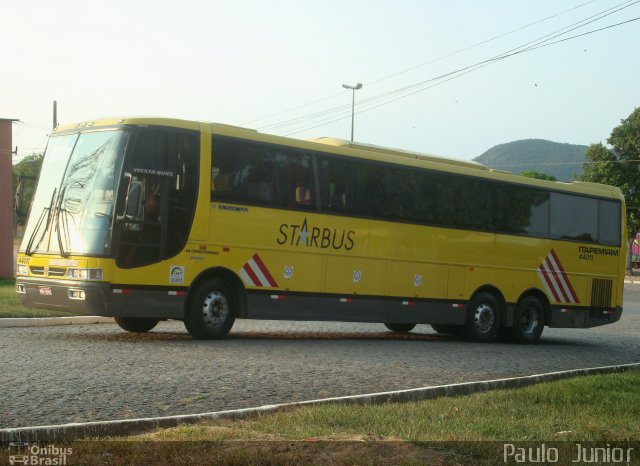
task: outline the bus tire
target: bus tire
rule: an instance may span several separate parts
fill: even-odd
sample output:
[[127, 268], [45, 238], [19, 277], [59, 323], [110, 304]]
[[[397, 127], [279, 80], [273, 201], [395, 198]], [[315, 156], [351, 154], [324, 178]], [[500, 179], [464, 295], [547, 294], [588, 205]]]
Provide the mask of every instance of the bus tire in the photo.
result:
[[390, 330], [394, 332], [401, 333], [406, 333], [410, 332], [414, 327], [415, 329], [416, 324], [402, 323], [384, 323], [385, 326]]
[[474, 297], [467, 307], [465, 330], [468, 338], [475, 341], [482, 342], [488, 342], [496, 339], [500, 326], [500, 308], [498, 302], [494, 296], [487, 292], [482, 292]]
[[514, 326], [509, 329], [511, 339], [519, 343], [533, 343], [539, 339], [544, 328], [544, 307], [540, 300], [534, 296], [528, 296], [521, 300], [516, 307], [514, 315]]
[[184, 323], [186, 328], [191, 336], [197, 339], [220, 339], [225, 337], [233, 326], [237, 312], [236, 299], [232, 289], [226, 281], [216, 278], [210, 278], [199, 284], [188, 301]]
[[144, 333], [149, 331], [153, 329], [158, 323], [160, 319], [144, 318], [138, 318], [118, 317], [114, 317], [115, 321], [123, 330], [134, 333]]
[[458, 335], [462, 327], [454, 325], [436, 324], [431, 324], [432, 329], [439, 334], [448, 335]]

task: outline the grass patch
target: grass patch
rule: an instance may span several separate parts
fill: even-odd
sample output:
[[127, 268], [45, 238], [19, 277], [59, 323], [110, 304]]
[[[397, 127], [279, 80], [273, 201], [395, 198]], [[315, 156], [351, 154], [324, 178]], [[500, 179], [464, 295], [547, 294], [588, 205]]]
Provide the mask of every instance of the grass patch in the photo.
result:
[[333, 404], [324, 406], [306, 407], [234, 422], [210, 422], [157, 431], [137, 438], [153, 440], [170, 440], [281, 439], [292, 440], [373, 437], [400, 439], [413, 442], [426, 441], [615, 441], [640, 440], [640, 370], [623, 373], [582, 377], [540, 384], [519, 389], [498, 390], [461, 397], [445, 397], [420, 402], [357, 406]]
[[67, 317], [72, 314], [62, 312], [31, 308], [22, 306], [15, 290], [15, 280], [0, 279], [0, 318], [26, 318], [49, 317]]
[[[500, 390], [460, 397], [441, 398], [419, 402], [375, 405], [330, 405], [296, 408], [243, 420], [224, 419], [160, 430], [142, 435], [74, 443], [74, 464], [149, 464], [157, 462], [182, 465], [186, 457], [191, 464], [235, 464], [239, 465], [268, 464], [447, 464], [502, 464], [503, 442], [516, 442], [538, 448], [542, 442], [560, 447], [560, 464], [573, 464], [576, 442], [632, 443], [639, 448], [640, 432], [640, 371], [582, 377], [540, 384], [520, 389]], [[636, 449], [634, 460], [640, 459], [640, 448]]]

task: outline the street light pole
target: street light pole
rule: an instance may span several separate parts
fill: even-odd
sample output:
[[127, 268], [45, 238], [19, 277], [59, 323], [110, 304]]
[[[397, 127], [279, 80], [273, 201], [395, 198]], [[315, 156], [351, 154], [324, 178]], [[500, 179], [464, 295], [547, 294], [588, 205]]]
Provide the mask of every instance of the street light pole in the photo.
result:
[[352, 90], [352, 112], [351, 133], [351, 142], [353, 142], [354, 138], [354, 120], [355, 98], [355, 91], [361, 89], [363, 85], [361, 84], [363, 83], [359, 83], [354, 86], [352, 86], [345, 84], [342, 85], [343, 88]]

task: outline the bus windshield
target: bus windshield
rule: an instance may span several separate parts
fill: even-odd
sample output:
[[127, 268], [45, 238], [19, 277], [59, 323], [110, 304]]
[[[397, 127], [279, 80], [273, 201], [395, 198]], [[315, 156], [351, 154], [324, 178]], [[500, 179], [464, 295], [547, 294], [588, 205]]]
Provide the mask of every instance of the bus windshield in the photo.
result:
[[115, 197], [122, 161], [127, 132], [120, 130], [103, 130], [51, 137], [47, 148], [37, 189], [21, 249], [25, 254], [44, 253], [66, 256], [72, 253], [94, 255], [109, 255]]

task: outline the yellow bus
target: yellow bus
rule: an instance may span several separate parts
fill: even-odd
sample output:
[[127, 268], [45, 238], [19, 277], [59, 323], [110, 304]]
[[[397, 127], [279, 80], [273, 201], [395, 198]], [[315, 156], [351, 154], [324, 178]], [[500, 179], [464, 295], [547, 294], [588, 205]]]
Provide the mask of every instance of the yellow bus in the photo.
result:
[[112, 118], [59, 127], [51, 134], [17, 265], [16, 289], [24, 305], [92, 315], [112, 316], [125, 331], [147, 332], [163, 319], [182, 320], [193, 338], [220, 339], [229, 332], [236, 318], [298, 320], [377, 322], [396, 332], [409, 332], [418, 324], [430, 324], [439, 333], [462, 333], [479, 342], [505, 337], [521, 342], [536, 342], [545, 327], [586, 328], [616, 322], [621, 318], [625, 260], [625, 203], [618, 188], [596, 184], [548, 182], [490, 170], [483, 165], [332, 139], [296, 140], [226, 125], [157, 118]]

